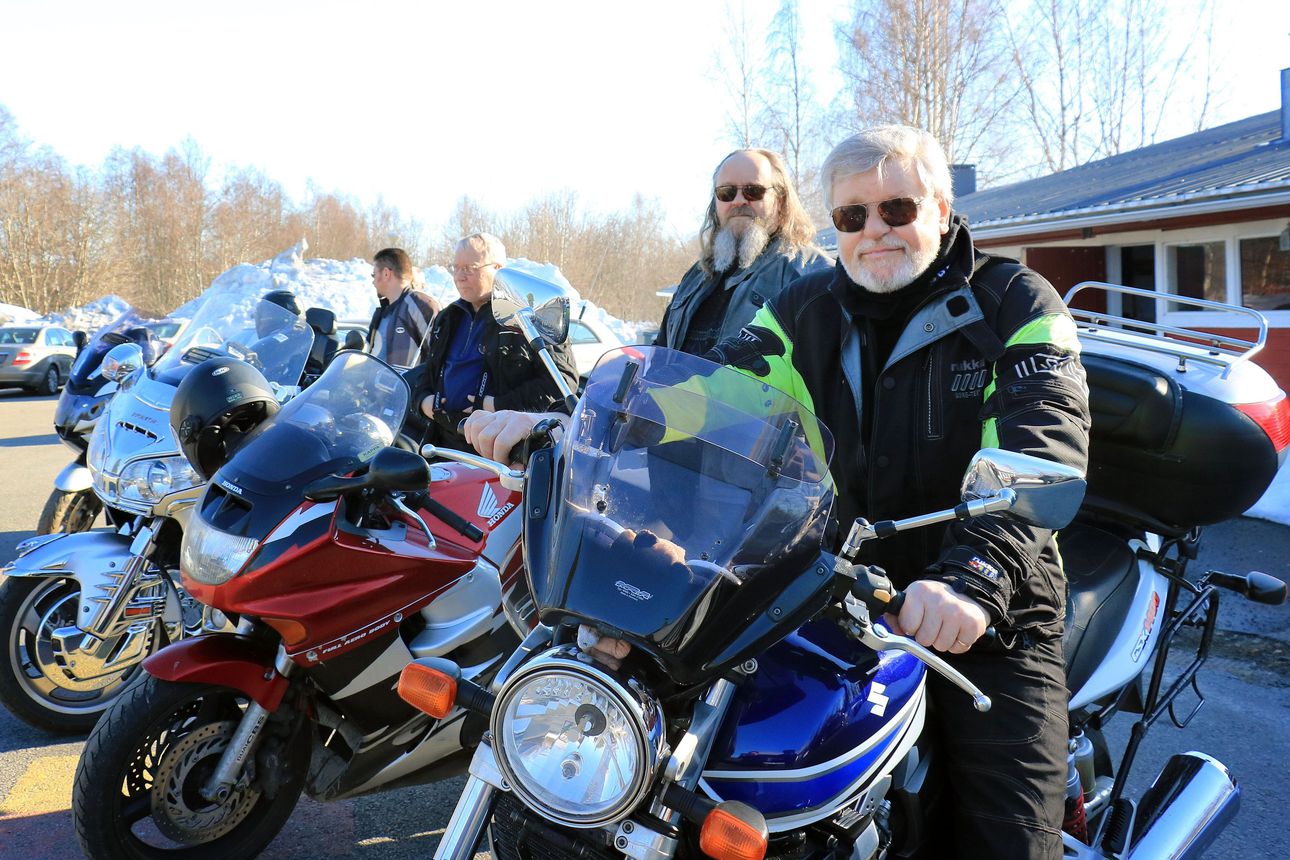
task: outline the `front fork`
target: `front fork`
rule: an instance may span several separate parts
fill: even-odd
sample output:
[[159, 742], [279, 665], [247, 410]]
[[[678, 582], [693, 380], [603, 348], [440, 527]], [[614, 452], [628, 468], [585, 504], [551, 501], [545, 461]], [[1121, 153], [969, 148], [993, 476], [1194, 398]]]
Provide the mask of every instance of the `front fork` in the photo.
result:
[[[212, 774], [200, 790], [202, 797], [211, 803], [222, 803], [228, 798], [246, 763], [253, 753], [269, 720], [270, 711], [253, 698], [245, 711], [232, 739], [223, 752]], [[275, 658], [274, 667], [278, 674], [285, 678], [289, 676], [294, 666], [284, 646], [280, 644]]]

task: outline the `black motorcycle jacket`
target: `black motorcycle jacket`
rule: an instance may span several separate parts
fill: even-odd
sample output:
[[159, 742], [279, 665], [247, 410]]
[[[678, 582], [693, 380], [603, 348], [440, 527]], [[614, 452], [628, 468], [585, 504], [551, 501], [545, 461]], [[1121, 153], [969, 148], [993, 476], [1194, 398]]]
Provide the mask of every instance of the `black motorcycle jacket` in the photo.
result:
[[[965, 224], [955, 216], [936, 262], [913, 284], [896, 323], [871, 318], [865, 292], [850, 280], [840, 262], [834, 270], [805, 276], [764, 307], [736, 339], [722, 342], [708, 357], [752, 373], [810, 407], [835, 436], [836, 450], [831, 470], [838, 491], [835, 511], [842, 536], [855, 518], [896, 519], [951, 507], [959, 501], [961, 478], [970, 459], [982, 447], [1000, 447], [1085, 469], [1087, 460], [1089, 420], [1088, 397], [1075, 326], [1058, 294], [1041, 276], [1017, 262], [976, 252]], [[900, 587], [924, 575], [941, 579], [984, 604], [994, 623], [1006, 629], [1041, 628], [1058, 634], [1064, 614], [1065, 577], [1053, 532], [990, 515], [945, 526], [917, 529], [866, 544], [861, 560], [882, 565]], [[888, 352], [880, 367], [868, 367], [876, 352]]]

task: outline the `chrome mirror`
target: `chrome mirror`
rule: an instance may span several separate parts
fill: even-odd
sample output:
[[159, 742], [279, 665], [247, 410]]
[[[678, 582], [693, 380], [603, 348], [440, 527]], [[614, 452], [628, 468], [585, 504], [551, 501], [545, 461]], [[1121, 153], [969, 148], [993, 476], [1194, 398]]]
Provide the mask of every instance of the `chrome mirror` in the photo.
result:
[[504, 267], [496, 271], [491, 300], [494, 316], [501, 325], [527, 332], [524, 323], [528, 322], [548, 345], [562, 344], [568, 338], [571, 302], [577, 296], [569, 289], [517, 269]]
[[119, 384], [144, 367], [144, 358], [143, 351], [139, 344], [131, 342], [116, 345], [109, 350], [101, 361], [100, 370], [102, 376]]
[[1034, 526], [1057, 530], [1070, 523], [1082, 503], [1086, 485], [1084, 472], [1073, 467], [1021, 453], [992, 448], [979, 451], [970, 462], [961, 486], [961, 498], [966, 502], [995, 498], [1006, 490], [1016, 495], [1007, 512], [1008, 516]]

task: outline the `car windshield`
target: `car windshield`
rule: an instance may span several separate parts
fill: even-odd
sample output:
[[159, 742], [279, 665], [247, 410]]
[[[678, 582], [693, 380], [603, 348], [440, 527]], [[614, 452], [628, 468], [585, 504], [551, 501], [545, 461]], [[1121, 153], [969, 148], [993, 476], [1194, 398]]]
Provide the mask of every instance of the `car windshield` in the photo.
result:
[[302, 317], [256, 295], [225, 293], [212, 293], [203, 302], [175, 344], [157, 363], [156, 370], [161, 372], [186, 364], [195, 364], [218, 355], [229, 355], [249, 362], [263, 373], [267, 380], [284, 386], [298, 384], [313, 342], [312, 331]]
[[0, 328], [0, 344], [34, 344], [39, 331], [39, 329], [31, 328]]
[[265, 480], [285, 480], [325, 462], [332, 471], [349, 471], [372, 458], [379, 449], [391, 445], [402, 427], [410, 399], [409, 387], [398, 372], [375, 357], [355, 351], [340, 351], [319, 379], [283, 406], [280, 412], [256, 430], [237, 454], [237, 461]]

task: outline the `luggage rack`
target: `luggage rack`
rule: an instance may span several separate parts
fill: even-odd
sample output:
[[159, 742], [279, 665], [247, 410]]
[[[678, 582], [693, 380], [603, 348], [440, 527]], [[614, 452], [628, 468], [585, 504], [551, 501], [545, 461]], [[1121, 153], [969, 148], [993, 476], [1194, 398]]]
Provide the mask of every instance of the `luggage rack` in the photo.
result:
[[[1177, 357], [1179, 372], [1186, 372], [1188, 359], [1222, 367], [1221, 377], [1226, 378], [1236, 364], [1250, 359], [1264, 348], [1268, 327], [1267, 318], [1258, 311], [1248, 308], [1195, 298], [1162, 294], [1155, 291], [1105, 283], [1088, 281], [1076, 285], [1063, 297], [1083, 338], [1113, 344], [1126, 345], [1124, 334], [1133, 337], [1131, 346]], [[1069, 307], [1074, 295], [1089, 289], [1135, 296], [1206, 310], [1249, 316], [1249, 326], [1257, 329], [1257, 337], [1253, 341], [1191, 329], [1132, 319], [1124, 316]], [[1248, 327], [1240, 320], [1232, 327]]]

